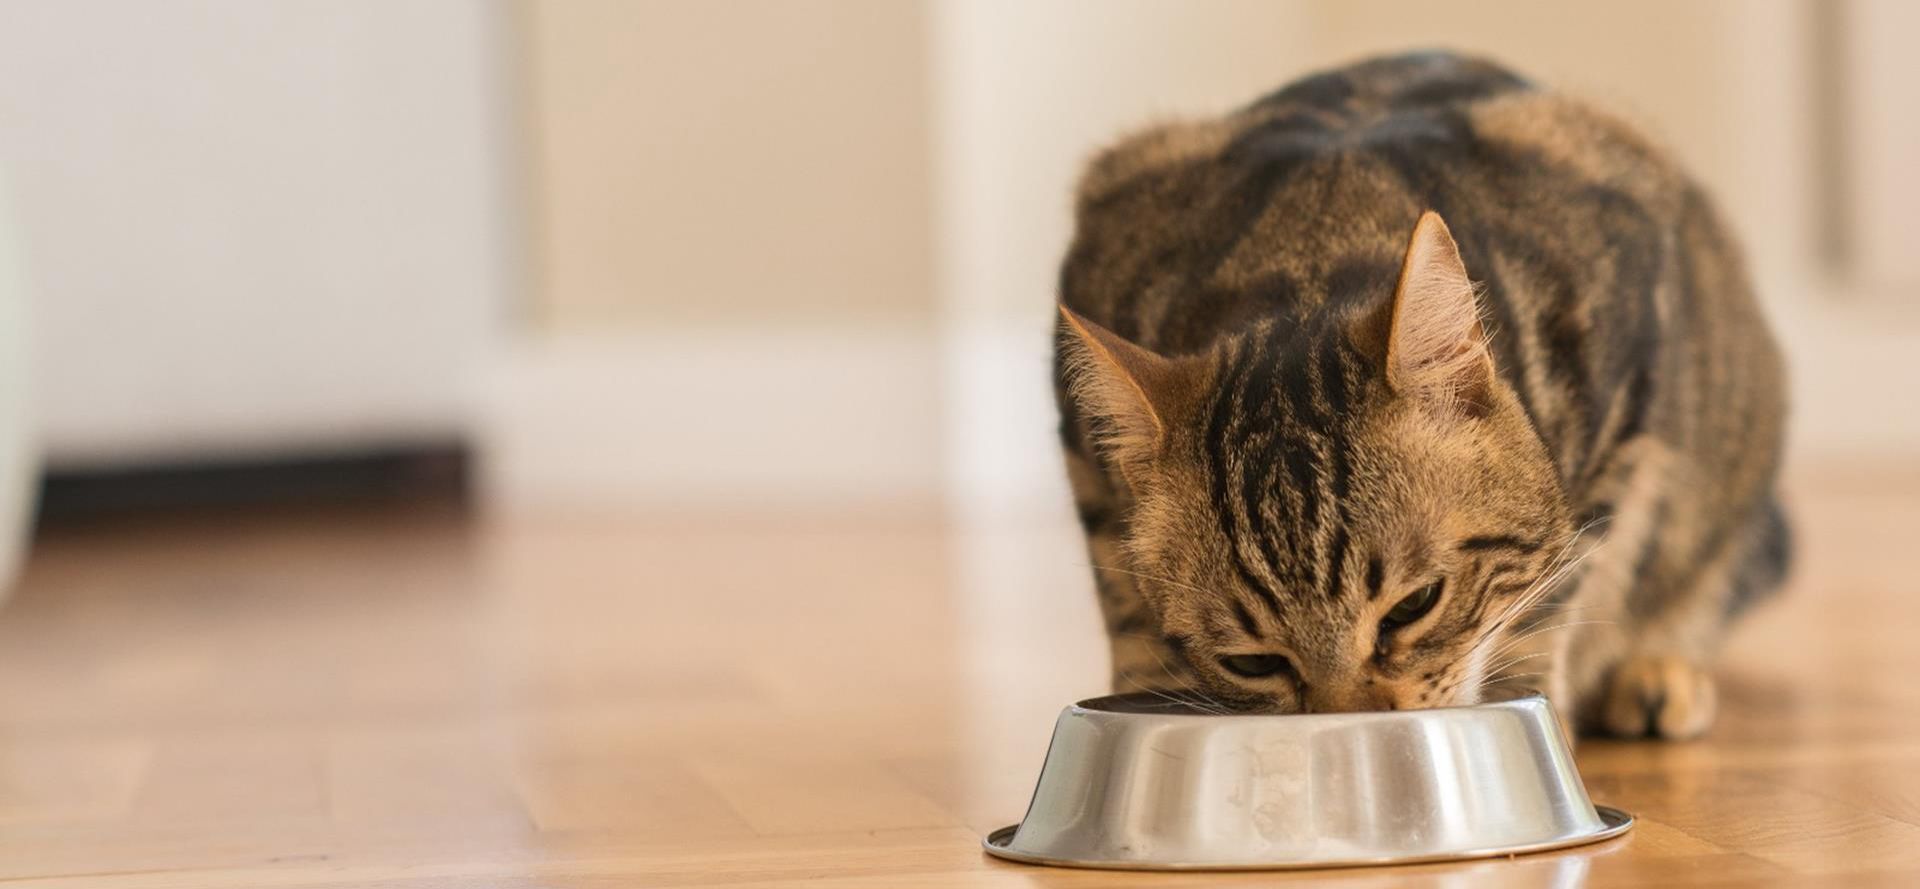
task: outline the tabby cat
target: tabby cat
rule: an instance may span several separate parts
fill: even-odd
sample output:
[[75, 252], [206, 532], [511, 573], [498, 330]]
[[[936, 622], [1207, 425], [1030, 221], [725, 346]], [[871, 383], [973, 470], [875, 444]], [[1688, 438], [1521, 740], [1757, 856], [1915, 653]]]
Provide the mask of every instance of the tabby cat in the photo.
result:
[[1377, 59], [1303, 79], [1224, 117], [1161, 125], [1126, 139], [1091, 162], [1078, 191], [1076, 234], [1061, 273], [1056, 373], [1068, 467], [1112, 644], [1114, 681], [1237, 711], [1308, 712], [1430, 707], [1473, 702], [1497, 689], [1544, 690], [1568, 724], [1624, 736], [1693, 737], [1710, 727], [1717, 703], [1709, 666], [1729, 621], [1779, 584], [1788, 558], [1788, 532], [1774, 491], [1784, 420], [1783, 367], [1730, 237], [1704, 194], [1670, 159], [1618, 120], [1482, 60], [1428, 52]]

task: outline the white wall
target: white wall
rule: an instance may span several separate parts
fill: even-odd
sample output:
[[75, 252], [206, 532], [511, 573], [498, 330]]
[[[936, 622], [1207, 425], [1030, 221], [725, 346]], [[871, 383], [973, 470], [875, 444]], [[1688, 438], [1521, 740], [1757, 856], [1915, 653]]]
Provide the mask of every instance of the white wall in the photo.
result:
[[467, 429], [476, 373], [503, 309], [514, 270], [503, 153], [510, 147], [499, 7], [462, 0], [297, 0], [262, 4], [245, 0], [0, 2], [0, 174], [11, 178], [32, 295], [41, 424], [50, 458], [67, 465], [364, 446], [455, 437]]

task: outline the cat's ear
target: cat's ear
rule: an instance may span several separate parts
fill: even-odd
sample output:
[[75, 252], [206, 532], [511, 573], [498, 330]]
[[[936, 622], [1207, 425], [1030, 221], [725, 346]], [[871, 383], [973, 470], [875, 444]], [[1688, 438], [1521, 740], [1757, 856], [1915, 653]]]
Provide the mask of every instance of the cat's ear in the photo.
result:
[[1480, 321], [1480, 307], [1457, 246], [1442, 218], [1429, 210], [1419, 218], [1404, 256], [1387, 326], [1385, 348], [1387, 381], [1395, 392], [1443, 408], [1477, 414], [1491, 408], [1495, 370]]
[[1102, 443], [1132, 483], [1135, 472], [1163, 450], [1171, 429], [1189, 414], [1205, 381], [1205, 366], [1199, 359], [1166, 357], [1138, 345], [1061, 305], [1068, 390], [1080, 408], [1096, 419]]

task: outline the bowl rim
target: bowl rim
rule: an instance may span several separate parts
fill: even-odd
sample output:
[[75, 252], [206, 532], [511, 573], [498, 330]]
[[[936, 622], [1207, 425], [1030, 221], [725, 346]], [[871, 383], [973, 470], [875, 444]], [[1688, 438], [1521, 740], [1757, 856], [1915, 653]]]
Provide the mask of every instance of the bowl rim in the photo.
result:
[[1601, 828], [1593, 832], [1509, 847], [1489, 847], [1443, 853], [1407, 856], [1382, 856], [1322, 861], [1224, 862], [1220, 863], [1137, 860], [1099, 860], [1060, 858], [1014, 850], [1008, 845], [1021, 824], [1015, 823], [990, 832], [982, 838], [982, 851], [993, 857], [1031, 865], [1106, 870], [1175, 871], [1294, 871], [1391, 866], [1496, 858], [1550, 852], [1599, 843], [1621, 836], [1631, 830], [1637, 820], [1632, 814], [1616, 807], [1594, 804], [1602, 823]]
[[1550, 705], [1548, 698], [1541, 691], [1528, 689], [1503, 692], [1507, 697], [1473, 703], [1401, 710], [1363, 711], [1345, 711], [1318, 713], [1212, 713], [1191, 711], [1177, 712], [1143, 712], [1104, 708], [1097, 704], [1115, 699], [1151, 696], [1154, 692], [1142, 691], [1110, 694], [1083, 699], [1068, 705], [1062, 715], [1092, 715], [1098, 718], [1208, 720], [1287, 720], [1289, 724], [1296, 725], [1311, 721], [1348, 722], [1358, 719], [1381, 720], [1421, 718], [1422, 714], [1468, 710], [1483, 710]]

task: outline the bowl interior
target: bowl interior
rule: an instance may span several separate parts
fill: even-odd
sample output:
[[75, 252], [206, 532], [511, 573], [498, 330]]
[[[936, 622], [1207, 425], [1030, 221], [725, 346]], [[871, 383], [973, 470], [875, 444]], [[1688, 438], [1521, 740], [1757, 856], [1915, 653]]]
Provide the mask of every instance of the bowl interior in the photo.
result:
[[1479, 703], [1418, 710], [1332, 713], [1324, 714], [1291, 714], [1248, 712], [1221, 713], [1175, 698], [1186, 693], [1134, 692], [1102, 696], [1082, 700], [1072, 705], [1078, 709], [1097, 712], [1149, 716], [1188, 716], [1237, 719], [1253, 717], [1298, 719], [1332, 717], [1347, 720], [1358, 718], [1420, 718], [1420, 714], [1474, 709], [1537, 697], [1538, 693], [1524, 690], [1506, 689], [1490, 689]]

